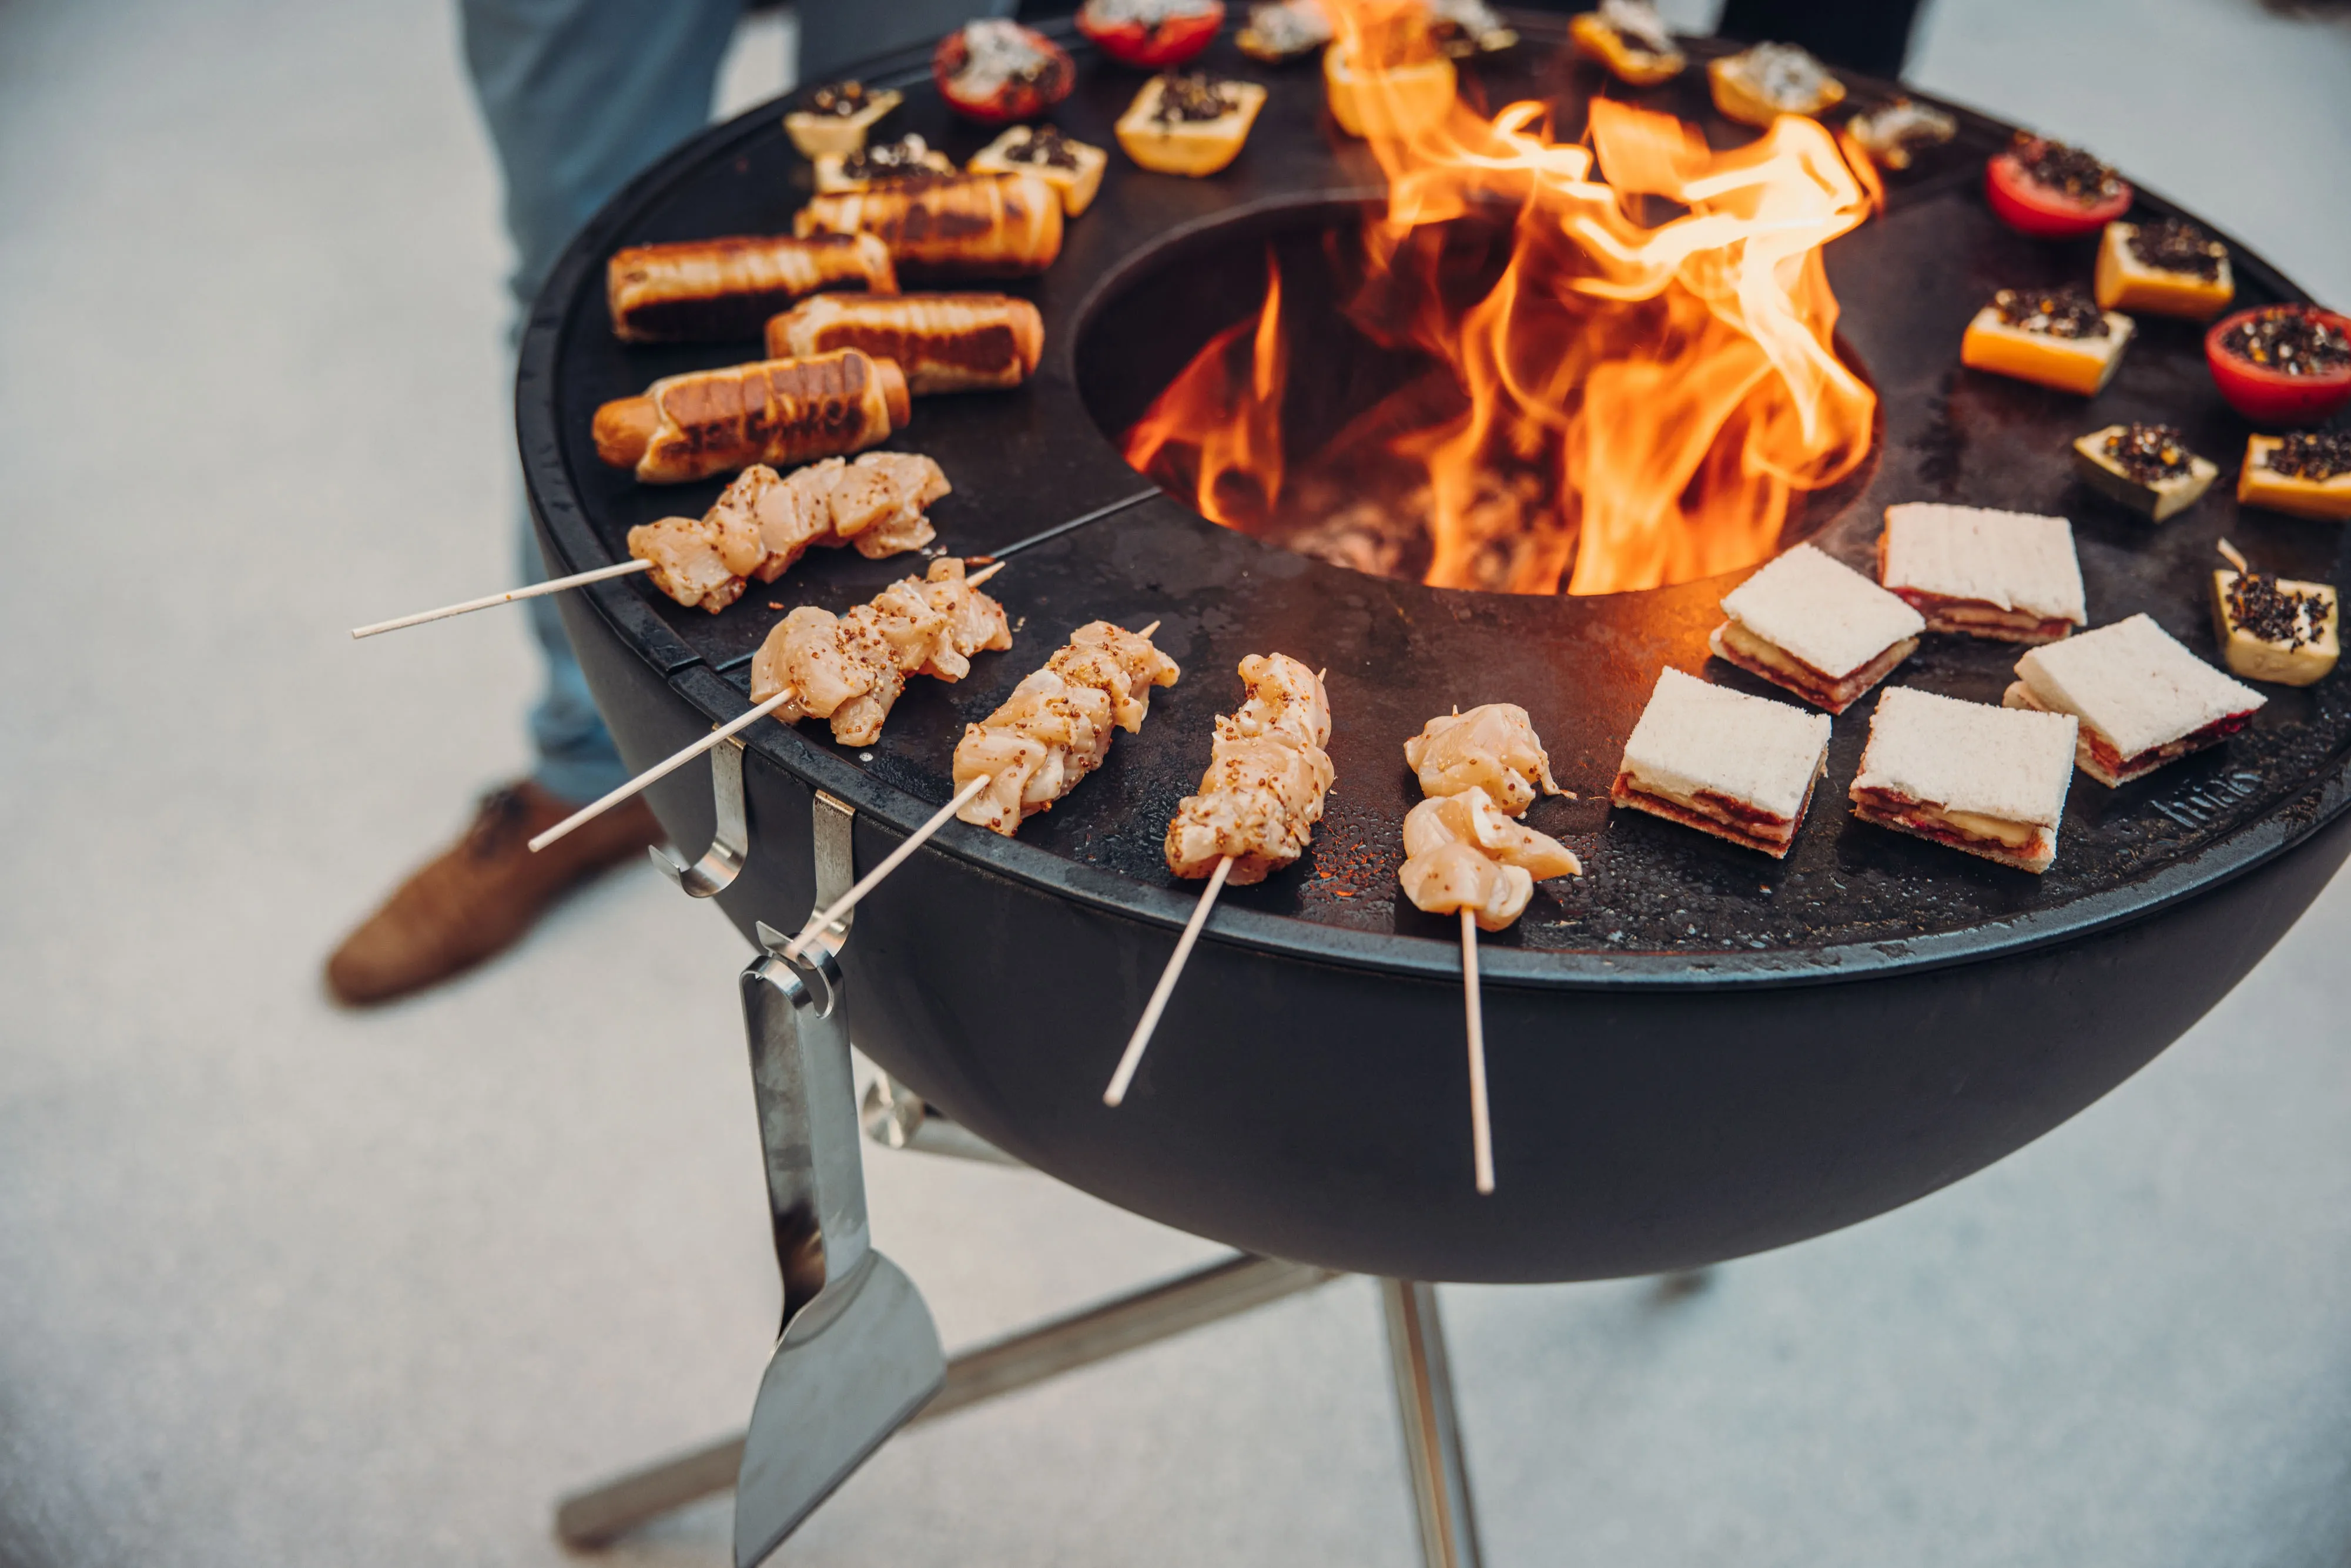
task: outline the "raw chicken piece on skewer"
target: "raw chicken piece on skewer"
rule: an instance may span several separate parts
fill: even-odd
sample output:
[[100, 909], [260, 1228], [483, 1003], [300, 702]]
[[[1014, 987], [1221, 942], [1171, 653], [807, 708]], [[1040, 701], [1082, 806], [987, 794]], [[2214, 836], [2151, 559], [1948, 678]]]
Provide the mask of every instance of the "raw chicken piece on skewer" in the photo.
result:
[[1539, 794], [1560, 795], [1565, 793], [1551, 774], [1547, 754], [1536, 735], [1526, 709], [1513, 704], [1488, 704], [1430, 719], [1420, 733], [1403, 743], [1407, 765], [1415, 770], [1426, 796], [1451, 795], [1471, 785], [1482, 787], [1500, 809], [1513, 817], [1523, 814]]
[[972, 653], [1010, 647], [1009, 625], [1000, 604], [977, 590], [1001, 564], [967, 578], [959, 558], [934, 559], [925, 579], [904, 578], [840, 618], [810, 606], [794, 611], [774, 628], [753, 658], [752, 708], [529, 841], [535, 852], [769, 714], [787, 723], [807, 716], [831, 718], [836, 740], [854, 746], [872, 743], [911, 673], [953, 682], [967, 673]]
[[783, 699], [775, 715], [783, 723], [811, 716], [830, 719], [835, 741], [851, 747], [872, 744], [910, 674], [925, 674], [952, 683], [968, 673], [971, 653], [1009, 648], [1010, 632], [1001, 605], [976, 590], [957, 558], [933, 560], [925, 579], [904, 578], [840, 617], [812, 605], [795, 609], [768, 634], [752, 660], [750, 695], [756, 704]]
[[1157, 622], [1136, 633], [1099, 620], [1078, 628], [1043, 666], [1022, 680], [998, 710], [967, 728], [954, 753], [954, 776], [959, 794], [983, 775], [989, 780], [957, 810], [961, 820], [1010, 837], [1026, 817], [1048, 810], [1101, 764], [1110, 749], [1113, 727], [1135, 733], [1147, 715], [1151, 688], [1176, 684], [1180, 668], [1149, 642]]
[[1495, 1190], [1477, 948], [1477, 931], [1504, 929], [1525, 910], [1536, 881], [1582, 873], [1579, 860], [1558, 841], [1515, 821], [1541, 793], [1565, 794], [1550, 775], [1548, 758], [1525, 711], [1514, 705], [1491, 704], [1433, 719], [1404, 747], [1427, 797], [1408, 813], [1402, 827], [1406, 857], [1398, 876], [1407, 898], [1425, 913], [1459, 915], [1468, 1049], [1475, 1181], [1480, 1194]]
[[[1149, 643], [1158, 622], [1133, 633], [1103, 621], [1080, 627], [1042, 668], [1028, 676], [987, 719], [967, 727], [953, 758], [956, 794], [876, 866], [811, 922], [784, 952], [794, 958], [817, 932], [828, 930], [950, 820], [956, 817], [1011, 837], [1025, 816], [1048, 809], [1106, 756], [1113, 726], [1136, 731], [1146, 716], [1151, 686], [1174, 685], [1181, 674], [1174, 662]], [[1008, 548], [1008, 553], [1058, 532], [1058, 528]]]
[[814, 546], [853, 546], [868, 559], [881, 559], [926, 545], [936, 536], [924, 511], [953, 490], [936, 462], [924, 455], [868, 452], [852, 462], [837, 457], [811, 464], [783, 478], [763, 464], [746, 468], [702, 518], [670, 517], [630, 529], [631, 555], [649, 562], [653, 584], [679, 603], [717, 613], [742, 595], [750, 578], [772, 583]]
[[1331, 709], [1322, 678], [1297, 660], [1277, 653], [1245, 657], [1238, 670], [1250, 695], [1237, 712], [1217, 717], [1210, 760], [1197, 794], [1184, 799], [1169, 824], [1164, 851], [1170, 872], [1180, 877], [1208, 881], [1103, 1094], [1106, 1105], [1120, 1105], [1208, 914], [1228, 881], [1248, 886], [1294, 862], [1309, 844], [1335, 774], [1324, 747], [1331, 734]]
[[782, 476], [764, 464], [745, 468], [702, 518], [672, 517], [630, 529], [631, 560], [353, 630], [355, 639], [637, 572], [648, 572], [653, 585], [679, 604], [717, 612], [739, 599], [751, 578], [772, 583], [813, 546], [852, 545], [872, 559], [926, 546], [935, 536], [924, 512], [953, 489], [935, 460], [915, 454], [873, 451], [853, 460], [829, 458]]

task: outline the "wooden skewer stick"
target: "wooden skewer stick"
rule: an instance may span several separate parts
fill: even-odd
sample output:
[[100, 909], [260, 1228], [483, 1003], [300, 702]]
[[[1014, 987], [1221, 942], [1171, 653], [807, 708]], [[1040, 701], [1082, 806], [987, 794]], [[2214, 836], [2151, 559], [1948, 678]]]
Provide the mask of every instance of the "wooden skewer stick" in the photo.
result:
[[350, 635], [355, 640], [522, 600], [538, 597], [652, 569], [652, 560], [633, 559], [625, 561], [534, 584], [522, 588], [352, 629]]
[[[353, 629], [350, 635], [359, 639], [526, 599], [533, 598], [650, 570], [653, 562], [640, 559], [632, 559], [510, 591]], [[969, 579], [976, 585], [1002, 566], [1002, 558], [1092, 523], [1161, 494], [1155, 488], [1137, 493], [1003, 549], [993, 557], [995, 563]]]
[[1472, 910], [1466, 906], [1459, 911], [1468, 1056], [1475, 1183], [1479, 1194], [1490, 1195], [1495, 1189], [1495, 1184], [1478, 953], [1478, 928]]
[[[633, 559], [533, 584], [527, 587], [353, 629], [350, 634], [355, 640], [592, 583], [649, 570], [653, 563], [647, 559]], [[1000, 560], [974, 574], [968, 580], [976, 586], [1003, 568]]]
[[1220, 857], [1134, 1031], [1102, 1098], [1105, 1104], [1113, 1108], [1120, 1105], [1206, 921], [1232, 869], [1233, 856]]
[[697, 756], [710, 750], [792, 699], [796, 693], [789, 686], [619, 787], [529, 841], [528, 849], [536, 853], [619, 804], [624, 802]]
[[974, 779], [948, 802], [914, 831], [879, 864], [812, 920], [808, 927], [787, 946], [781, 956], [795, 960], [818, 933], [827, 931], [991, 782], [992, 774], [981, 774]]
[[[694, 758], [711, 749], [793, 698], [794, 691], [789, 687], [596, 800], [528, 841], [533, 853], [558, 841], [583, 824], [637, 794]], [[983, 570], [967, 580], [968, 584], [980, 584], [1004, 568], [1000, 561]]]

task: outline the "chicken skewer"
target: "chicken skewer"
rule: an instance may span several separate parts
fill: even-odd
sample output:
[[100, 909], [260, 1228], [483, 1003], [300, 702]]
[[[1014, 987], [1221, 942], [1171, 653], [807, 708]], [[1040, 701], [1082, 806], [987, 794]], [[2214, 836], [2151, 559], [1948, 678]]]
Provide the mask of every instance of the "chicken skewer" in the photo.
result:
[[1207, 878], [1207, 884], [1105, 1089], [1104, 1104], [1120, 1105], [1215, 903], [1228, 883], [1250, 885], [1295, 862], [1310, 843], [1335, 773], [1324, 747], [1331, 734], [1331, 709], [1322, 678], [1297, 660], [1277, 653], [1245, 657], [1238, 670], [1249, 695], [1238, 711], [1217, 718], [1211, 757], [1197, 793], [1184, 800], [1169, 823], [1164, 851], [1171, 873], [1186, 879]]
[[635, 572], [651, 572], [653, 585], [675, 602], [716, 613], [740, 598], [751, 579], [774, 582], [811, 548], [852, 545], [868, 559], [882, 559], [926, 545], [935, 538], [925, 509], [953, 490], [936, 462], [924, 455], [871, 451], [852, 461], [834, 457], [809, 465], [784, 477], [764, 464], [747, 467], [702, 517], [672, 517], [630, 529], [631, 560], [352, 630], [354, 640]]
[[925, 579], [904, 578], [841, 618], [810, 606], [794, 611], [768, 635], [753, 662], [751, 708], [529, 841], [530, 851], [539, 851], [761, 718], [774, 715], [786, 724], [805, 716], [831, 717], [835, 738], [848, 745], [871, 743], [911, 673], [953, 682], [967, 673], [971, 653], [1009, 648], [1010, 635], [1003, 607], [977, 588], [1003, 567], [1000, 562], [966, 579], [962, 559], [942, 557], [932, 562]]
[[649, 570], [653, 564], [650, 559], [634, 559], [512, 590], [355, 628], [350, 633], [354, 641], [505, 604], [528, 600], [597, 582]]
[[[650, 553], [623, 561], [511, 591], [354, 629], [350, 634], [357, 639], [577, 587], [652, 570], [657, 564]], [[1155, 488], [1135, 493], [975, 559], [1000, 560], [1030, 547], [1104, 518], [1162, 494]], [[908, 458], [909, 455], [888, 453], [868, 453], [857, 461], [862, 465], [871, 460]], [[835, 527], [832, 537], [811, 537], [805, 543], [831, 545], [845, 542]], [[758, 473], [773, 477], [773, 470], [756, 465], [736, 481], [738, 486]], [[736, 493], [732, 486], [704, 521], [716, 518], [728, 497]], [[942, 472], [935, 480], [939, 495], [949, 493]], [[659, 523], [632, 530], [632, 549], [637, 548], [635, 537], [646, 528], [661, 528]], [[789, 486], [809, 469], [804, 468], [780, 483]], [[878, 558], [878, 552], [860, 543], [861, 552]], [[772, 574], [761, 575], [761, 580], [772, 581], [780, 570]], [[762, 538], [767, 535], [764, 518], [759, 526]], [[687, 519], [663, 519], [666, 523], [691, 522]], [[691, 605], [698, 600], [679, 599], [680, 602]], [[811, 465], [812, 469], [825, 469], [828, 464]], [[931, 463], [928, 458], [913, 458], [914, 462]], [[922, 542], [927, 542], [931, 536], [926, 532]]]
[[1406, 856], [1398, 877], [1411, 903], [1426, 913], [1459, 915], [1475, 1183], [1479, 1194], [1491, 1194], [1495, 1182], [1477, 932], [1503, 930], [1523, 912], [1536, 881], [1582, 873], [1579, 861], [1562, 844], [1517, 821], [1541, 794], [1566, 794], [1551, 775], [1548, 758], [1524, 709], [1514, 705], [1490, 704], [1431, 719], [1403, 748], [1426, 796], [1407, 815], [1402, 827]]
[[1004, 703], [981, 722], [967, 727], [954, 753], [953, 774], [959, 791], [983, 773], [992, 781], [958, 810], [959, 819], [1010, 838], [1027, 817], [1050, 809], [1106, 758], [1115, 728], [1136, 732], [1147, 716], [1151, 688], [1176, 684], [1180, 667], [1149, 641], [1157, 622], [1137, 633], [1099, 620], [1075, 629], [1067, 643], [1017, 685]]
[[[1082, 705], [1102, 706], [1133, 717], [1129, 729], [1138, 728], [1146, 712], [1150, 685], [1174, 684], [1179, 671], [1148, 642], [1160, 624], [1156, 621], [1134, 634], [1099, 621], [1076, 631], [1070, 643], [1050, 658], [1046, 667], [1023, 681], [1012, 696], [983, 723], [968, 727], [956, 753], [957, 793], [875, 867], [818, 916], [784, 951], [793, 958], [816, 934], [831, 927], [949, 821], [962, 815], [996, 779], [999, 768], [966, 772], [966, 746], [994, 750], [984, 732], [1027, 721], [1030, 709], [1021, 695], [1050, 675], [1061, 695]], [[1060, 768], [1062, 794], [1096, 764]], [[1009, 835], [1020, 818], [1015, 817], [1009, 829], [992, 819], [980, 823]], [[1016, 768], [1030, 758], [1024, 750], [1009, 765]], [[1101, 730], [1101, 744], [1107, 748], [1108, 730]]]

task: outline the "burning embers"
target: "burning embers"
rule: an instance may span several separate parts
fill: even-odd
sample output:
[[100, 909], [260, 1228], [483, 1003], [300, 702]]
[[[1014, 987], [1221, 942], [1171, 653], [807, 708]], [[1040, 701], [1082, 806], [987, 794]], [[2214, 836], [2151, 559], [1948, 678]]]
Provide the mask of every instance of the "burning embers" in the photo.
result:
[[1527, 592], [1604, 593], [1687, 580], [1753, 564], [1772, 553], [1794, 495], [1835, 484], [1860, 465], [1871, 443], [1876, 396], [1832, 348], [1837, 308], [1819, 258], [1822, 245], [1862, 222], [1876, 196], [1815, 121], [1785, 116], [1751, 145], [1716, 153], [1693, 127], [1607, 99], [1593, 100], [1585, 146], [1548, 141], [1543, 104], [1516, 102], [1488, 121], [1458, 102], [1437, 121], [1371, 138], [1389, 182], [1387, 204], [1333, 259], [1357, 358], [1381, 360], [1377, 393], [1310, 430], [1338, 395], [1317, 381], [1366, 379], [1333, 362], [1321, 319], [1326, 278], [1297, 276], [1310, 256], [1270, 253], [1263, 308], [1211, 340], [1126, 434], [1127, 461], [1217, 521], [1355, 569], [1447, 586]]

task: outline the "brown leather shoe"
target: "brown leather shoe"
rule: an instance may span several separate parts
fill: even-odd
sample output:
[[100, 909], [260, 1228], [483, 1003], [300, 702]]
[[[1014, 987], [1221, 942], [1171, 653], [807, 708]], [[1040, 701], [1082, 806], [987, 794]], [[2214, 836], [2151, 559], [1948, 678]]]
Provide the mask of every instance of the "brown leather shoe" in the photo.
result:
[[485, 795], [472, 826], [458, 841], [413, 874], [372, 915], [351, 933], [326, 964], [326, 984], [336, 999], [352, 1006], [385, 1001], [435, 984], [508, 947], [524, 935], [547, 905], [568, 888], [618, 862], [644, 856], [645, 847], [664, 838], [653, 814], [640, 798], [612, 810], [534, 855], [527, 841], [568, 816], [575, 809], [528, 780]]

